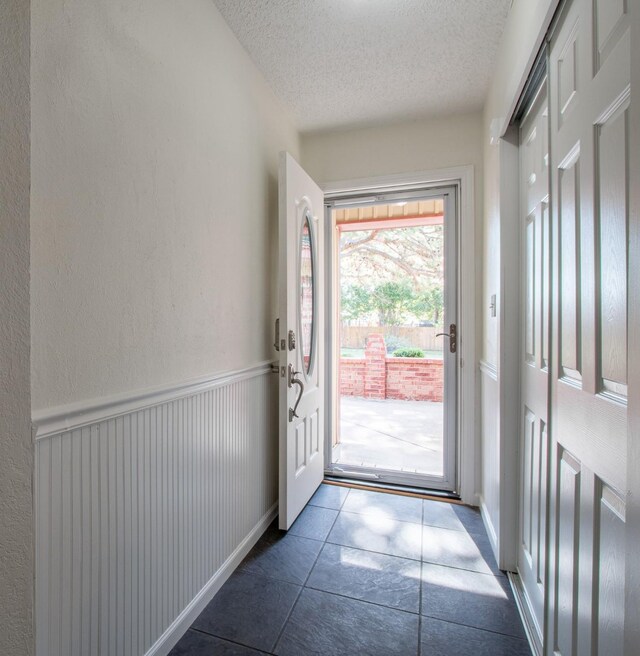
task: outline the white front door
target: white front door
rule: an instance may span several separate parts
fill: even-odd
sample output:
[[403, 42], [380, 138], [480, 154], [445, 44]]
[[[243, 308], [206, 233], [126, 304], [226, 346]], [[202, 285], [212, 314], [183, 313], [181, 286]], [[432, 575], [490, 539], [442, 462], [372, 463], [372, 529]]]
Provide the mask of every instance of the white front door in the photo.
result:
[[324, 298], [321, 265], [323, 261], [323, 244], [324, 194], [290, 154], [283, 151], [280, 155], [279, 180], [279, 281], [280, 285], [278, 345], [280, 357], [279, 386], [279, 430], [280, 434], [279, 479], [279, 528], [285, 530], [289, 528], [322, 481], [324, 473], [324, 407]]

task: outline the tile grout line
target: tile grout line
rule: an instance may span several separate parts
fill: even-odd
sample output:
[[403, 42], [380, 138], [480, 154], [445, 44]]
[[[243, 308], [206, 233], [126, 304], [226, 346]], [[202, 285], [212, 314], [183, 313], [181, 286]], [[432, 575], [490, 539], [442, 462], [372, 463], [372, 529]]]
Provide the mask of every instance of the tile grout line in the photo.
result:
[[[275, 653], [284, 633], [287, 625], [297, 605], [301, 595], [306, 586], [308, 580], [322, 552], [327, 541], [326, 541], [334, 526], [340, 514], [342, 508], [350, 492], [349, 491], [337, 512], [333, 522], [323, 541], [323, 545], [320, 549], [307, 576], [304, 581], [288, 614], [287, 615], [275, 641], [271, 651]], [[307, 504], [303, 510], [307, 508], [310, 505], [307, 501]]]
[[448, 619], [445, 619], [431, 615], [425, 614], [424, 617], [437, 621], [467, 628], [478, 631], [481, 631], [495, 635], [521, 640], [528, 643], [527, 637], [519, 636], [487, 628], [466, 624], [460, 621], [456, 621]]

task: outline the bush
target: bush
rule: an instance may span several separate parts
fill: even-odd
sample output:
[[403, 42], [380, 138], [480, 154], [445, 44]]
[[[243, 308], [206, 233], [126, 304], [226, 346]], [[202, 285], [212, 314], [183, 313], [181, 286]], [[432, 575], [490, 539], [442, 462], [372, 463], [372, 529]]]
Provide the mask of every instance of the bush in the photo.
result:
[[425, 354], [423, 350], [419, 348], [402, 348], [396, 349], [393, 353], [393, 357], [418, 358], [424, 358]]

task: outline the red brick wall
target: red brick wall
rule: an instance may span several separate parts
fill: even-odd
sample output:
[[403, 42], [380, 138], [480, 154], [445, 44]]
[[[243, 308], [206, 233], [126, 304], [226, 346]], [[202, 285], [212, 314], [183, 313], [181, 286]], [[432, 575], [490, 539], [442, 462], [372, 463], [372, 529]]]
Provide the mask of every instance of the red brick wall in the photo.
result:
[[365, 359], [366, 365], [364, 389], [364, 394], [365, 398], [382, 399], [386, 398], [386, 345], [382, 334], [370, 334], [367, 339], [365, 349]]
[[340, 363], [340, 394], [344, 396], [361, 396], [366, 398], [383, 399], [423, 400], [438, 402], [443, 401], [443, 361], [439, 359], [407, 358], [387, 358], [383, 335], [374, 334], [368, 337], [364, 359], [341, 358]]
[[366, 363], [364, 359], [341, 358], [340, 363], [340, 394], [343, 396], [358, 396], [363, 397], [365, 388], [364, 385], [365, 381]]
[[424, 400], [441, 402], [443, 398], [443, 361], [439, 359], [407, 358], [387, 358], [386, 363], [386, 398], [413, 400]]

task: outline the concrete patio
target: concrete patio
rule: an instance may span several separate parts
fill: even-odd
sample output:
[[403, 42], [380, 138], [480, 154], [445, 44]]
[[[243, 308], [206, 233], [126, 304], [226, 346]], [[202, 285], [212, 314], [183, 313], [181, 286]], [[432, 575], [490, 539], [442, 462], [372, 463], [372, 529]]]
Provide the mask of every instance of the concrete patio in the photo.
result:
[[363, 466], [439, 476], [443, 474], [443, 403], [427, 401], [377, 400], [343, 395], [340, 399], [340, 440], [341, 446], [338, 464]]

